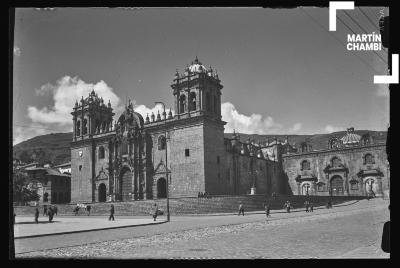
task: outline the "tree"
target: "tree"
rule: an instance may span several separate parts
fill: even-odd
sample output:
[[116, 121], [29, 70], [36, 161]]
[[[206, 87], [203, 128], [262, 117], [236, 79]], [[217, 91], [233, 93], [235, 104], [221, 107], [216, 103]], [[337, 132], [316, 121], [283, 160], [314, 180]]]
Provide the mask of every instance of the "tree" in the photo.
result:
[[28, 187], [30, 180], [26, 173], [23, 172], [18, 170], [14, 170], [13, 173], [13, 201], [24, 205], [27, 203], [25, 202], [33, 201], [37, 201], [40, 199], [40, 195], [37, 193], [35, 189], [32, 189]]

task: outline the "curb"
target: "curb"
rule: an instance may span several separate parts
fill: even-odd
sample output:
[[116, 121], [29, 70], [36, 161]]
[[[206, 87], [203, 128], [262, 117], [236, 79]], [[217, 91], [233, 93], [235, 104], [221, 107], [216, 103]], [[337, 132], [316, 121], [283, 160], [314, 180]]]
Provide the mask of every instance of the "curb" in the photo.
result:
[[113, 227], [107, 227], [94, 229], [90, 229], [71, 231], [64, 232], [50, 233], [46, 234], [30, 235], [24, 236], [14, 237], [14, 239], [19, 239], [30, 238], [47, 236], [58, 235], [76, 233], [80, 233], [84, 232], [97, 231], [103, 230], [114, 229], [124, 228], [140, 226], [155, 225], [169, 222], [167, 221], [158, 221], [160, 222], [152, 223], [147, 223], [132, 225], [117, 226]]

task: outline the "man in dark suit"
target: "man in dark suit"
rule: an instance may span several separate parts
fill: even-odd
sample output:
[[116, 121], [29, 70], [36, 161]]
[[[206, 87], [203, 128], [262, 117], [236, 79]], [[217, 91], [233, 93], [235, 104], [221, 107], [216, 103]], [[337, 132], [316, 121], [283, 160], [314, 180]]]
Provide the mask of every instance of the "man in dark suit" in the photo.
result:
[[[381, 247], [384, 252], [389, 253], [390, 253], [390, 221], [388, 221], [384, 223], [382, 236]], [[390, 210], [390, 204], [389, 206], [389, 212]]]

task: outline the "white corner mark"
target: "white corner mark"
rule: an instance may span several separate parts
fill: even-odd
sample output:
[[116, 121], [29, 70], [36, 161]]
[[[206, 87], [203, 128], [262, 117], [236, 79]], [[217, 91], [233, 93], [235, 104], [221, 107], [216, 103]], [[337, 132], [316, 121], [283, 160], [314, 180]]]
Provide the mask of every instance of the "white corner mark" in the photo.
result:
[[374, 75], [374, 84], [398, 84], [399, 82], [399, 55], [397, 54], [392, 54], [392, 75]]
[[340, 9], [341, 10], [345, 9], [348, 10], [353, 10], [354, 8], [354, 1], [347, 1], [343, 2], [335, 1], [330, 1], [329, 4], [329, 31], [336, 31], [336, 10]]

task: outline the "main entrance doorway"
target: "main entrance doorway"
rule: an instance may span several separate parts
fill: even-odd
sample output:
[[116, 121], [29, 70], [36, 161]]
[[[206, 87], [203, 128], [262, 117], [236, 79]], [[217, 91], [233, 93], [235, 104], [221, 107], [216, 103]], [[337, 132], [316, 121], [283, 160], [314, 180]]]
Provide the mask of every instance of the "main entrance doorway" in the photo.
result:
[[344, 193], [343, 178], [338, 175], [336, 175], [332, 177], [331, 182], [331, 194], [335, 196], [336, 195], [343, 195]]
[[122, 169], [120, 180], [120, 192], [122, 200], [125, 201], [132, 200], [132, 181], [133, 175], [130, 169], [126, 167], [123, 171]]

